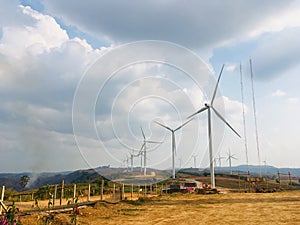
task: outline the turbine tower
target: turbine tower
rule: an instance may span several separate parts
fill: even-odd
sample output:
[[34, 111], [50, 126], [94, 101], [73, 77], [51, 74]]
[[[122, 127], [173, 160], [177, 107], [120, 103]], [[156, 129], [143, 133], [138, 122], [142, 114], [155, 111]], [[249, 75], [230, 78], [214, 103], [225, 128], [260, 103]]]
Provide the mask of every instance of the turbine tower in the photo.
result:
[[141, 153], [144, 157], [144, 176], [146, 176], [146, 161], [147, 157], [146, 159], [147, 147], [147, 143], [162, 143], [160, 142], [155, 141], [147, 140], [143, 130], [141, 126], [141, 130], [144, 142], [141, 148], [141, 150], [140, 155]]
[[172, 144], [172, 178], [175, 179], [175, 159], [176, 149], [175, 132], [182, 128], [184, 126], [192, 120], [194, 118], [190, 119], [175, 129], [171, 129], [171, 128], [160, 123], [156, 121], [154, 122], [157, 124], [170, 131], [171, 131], [172, 135], [171, 134]]
[[202, 112], [207, 110], [208, 112], [208, 127], [209, 155], [210, 168], [211, 180], [211, 184], [214, 189], [215, 187], [215, 176], [214, 172], [213, 153], [212, 138], [211, 119], [211, 110], [231, 129], [239, 138], [240, 136], [234, 129], [220, 114], [213, 106], [214, 101], [216, 96], [218, 85], [220, 81], [221, 76], [224, 68], [224, 64], [223, 64], [217, 81], [216, 86], [214, 90], [212, 98], [210, 103], [205, 103], [203, 108], [200, 109], [196, 112], [187, 118], [190, 118]]

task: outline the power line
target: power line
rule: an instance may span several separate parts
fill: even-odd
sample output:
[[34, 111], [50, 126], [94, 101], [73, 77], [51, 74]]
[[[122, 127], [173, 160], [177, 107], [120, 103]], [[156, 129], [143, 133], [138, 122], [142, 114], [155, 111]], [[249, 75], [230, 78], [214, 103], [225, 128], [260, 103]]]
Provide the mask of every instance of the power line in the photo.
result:
[[257, 122], [256, 111], [255, 96], [254, 91], [253, 78], [252, 61], [250, 57], [250, 73], [251, 77], [252, 91], [253, 108], [254, 118], [255, 125], [256, 139], [256, 143], [258, 156], [259, 166], [259, 172], [261, 178], [261, 166], [260, 153], [259, 142], [258, 133]]
[[247, 143], [246, 126], [245, 116], [244, 99], [244, 94], [243, 81], [242, 66], [240, 63], [240, 75], [241, 91], [242, 108], [243, 119], [244, 135], [245, 152], [246, 158], [247, 170], [249, 170], [248, 165], [249, 165], [248, 158], [248, 148]]

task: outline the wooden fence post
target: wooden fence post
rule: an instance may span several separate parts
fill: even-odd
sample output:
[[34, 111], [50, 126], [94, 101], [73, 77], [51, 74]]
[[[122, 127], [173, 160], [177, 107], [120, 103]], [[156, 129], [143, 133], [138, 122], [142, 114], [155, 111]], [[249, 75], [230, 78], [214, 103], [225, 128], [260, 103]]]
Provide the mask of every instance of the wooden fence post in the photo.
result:
[[104, 179], [102, 179], [101, 186], [101, 200], [103, 200], [103, 196], [104, 186]]
[[123, 198], [123, 190], [122, 186], [119, 187], [120, 193], [120, 199], [122, 202]]
[[251, 191], [251, 183], [250, 178], [251, 174], [250, 176], [250, 171], [248, 171], [248, 182], [249, 194]]
[[241, 194], [241, 190], [240, 179], [240, 173], [238, 171], [238, 181], [239, 191]]
[[88, 187], [88, 194], [87, 201], [90, 201], [90, 196], [91, 188], [91, 184], [89, 182]]
[[126, 199], [125, 198], [125, 186], [123, 182], [122, 187], [122, 195], [123, 193], [122, 200]]
[[289, 172], [288, 171], [289, 181], [289, 185], [292, 185], [291, 173]]
[[278, 177], [279, 187], [280, 189], [281, 184], [280, 173], [278, 170]]
[[73, 203], [75, 203], [76, 197], [76, 184], [74, 184], [73, 193]]
[[62, 180], [61, 189], [60, 201], [60, 205], [62, 205], [62, 201], [64, 196], [64, 180]]
[[115, 200], [115, 194], [116, 186], [114, 182], [113, 187], [113, 197]]
[[54, 191], [53, 202], [53, 206], [55, 206], [55, 204], [57, 196], [57, 184], [55, 184]]
[[140, 198], [140, 185], [138, 185], [138, 198]]
[[1, 196], [0, 203], [0, 215], [2, 215], [2, 206], [4, 198], [5, 186], [2, 186]]
[[133, 198], [133, 183], [131, 186], [131, 201]]

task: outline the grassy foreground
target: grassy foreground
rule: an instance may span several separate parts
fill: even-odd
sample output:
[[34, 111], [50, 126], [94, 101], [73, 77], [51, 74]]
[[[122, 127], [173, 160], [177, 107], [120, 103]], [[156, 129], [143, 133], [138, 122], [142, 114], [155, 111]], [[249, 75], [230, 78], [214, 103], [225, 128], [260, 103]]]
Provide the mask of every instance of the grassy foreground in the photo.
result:
[[[165, 195], [148, 199], [143, 199], [137, 202], [133, 202], [129, 201], [116, 204], [98, 203], [93, 207], [88, 207], [80, 209], [80, 213], [77, 217], [78, 224], [88, 224], [92, 225], [107, 224], [198, 224], [300, 224], [300, 191], [292, 191], [288, 192], [266, 193], [234, 193], [210, 195], [186, 194], [179, 194]], [[70, 224], [71, 214], [67, 213], [55, 214], [51, 224]], [[37, 224], [38, 219], [44, 214], [33, 214], [22, 219], [22, 224], [27, 225]]]

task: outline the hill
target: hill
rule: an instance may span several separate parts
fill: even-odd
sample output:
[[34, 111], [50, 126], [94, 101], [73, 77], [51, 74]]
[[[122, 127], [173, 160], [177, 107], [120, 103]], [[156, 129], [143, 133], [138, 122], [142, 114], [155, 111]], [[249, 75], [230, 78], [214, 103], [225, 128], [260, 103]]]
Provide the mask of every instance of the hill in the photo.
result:
[[[117, 179], [119, 174], [125, 170], [121, 168], [112, 168], [105, 166], [92, 169], [86, 169], [82, 170], [61, 172], [51, 173], [0, 173], [0, 186], [5, 185], [7, 189], [9, 188], [13, 189], [17, 191], [22, 191], [26, 190], [33, 189], [49, 184], [59, 184], [63, 179], [66, 184], [71, 183], [75, 183], [94, 182], [98, 179], [102, 179], [102, 175], [115, 173], [115, 179]], [[271, 177], [276, 177], [278, 171], [283, 174], [288, 174], [289, 171], [293, 178], [299, 179], [300, 175], [300, 168], [278, 168], [271, 166], [262, 167], [262, 174]], [[251, 176], [258, 176], [259, 172], [259, 167], [250, 165], [248, 167], [245, 165], [239, 165], [241, 166], [232, 167], [232, 171], [236, 174], [238, 172], [243, 173], [247, 173], [247, 167], [251, 172]], [[180, 173], [195, 176], [209, 176], [209, 169], [184, 168], [180, 170]], [[215, 167], [216, 176], [226, 173], [228, 174], [230, 171], [230, 167]], [[20, 182], [22, 176], [28, 176], [30, 179], [27, 185], [23, 188]], [[165, 171], [161, 171], [162, 174]]]

